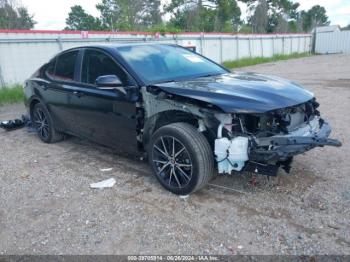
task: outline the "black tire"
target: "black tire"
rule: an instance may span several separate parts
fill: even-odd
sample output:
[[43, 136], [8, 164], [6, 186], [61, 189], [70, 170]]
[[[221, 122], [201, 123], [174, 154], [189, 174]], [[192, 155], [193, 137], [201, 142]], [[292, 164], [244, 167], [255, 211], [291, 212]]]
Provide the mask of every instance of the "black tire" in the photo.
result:
[[186, 123], [173, 123], [160, 128], [154, 133], [148, 146], [148, 154], [149, 162], [158, 180], [162, 186], [174, 194], [183, 195], [187, 195], [203, 188], [212, 177], [214, 173], [214, 159], [212, 150], [206, 138], [191, 125]]
[[48, 143], [53, 143], [61, 141], [64, 139], [64, 134], [61, 133], [55, 130], [53, 121], [48, 111], [44, 105], [40, 103], [37, 103], [34, 107], [32, 112], [31, 114], [31, 118], [34, 125], [37, 130], [37, 133], [39, 137], [43, 142]]

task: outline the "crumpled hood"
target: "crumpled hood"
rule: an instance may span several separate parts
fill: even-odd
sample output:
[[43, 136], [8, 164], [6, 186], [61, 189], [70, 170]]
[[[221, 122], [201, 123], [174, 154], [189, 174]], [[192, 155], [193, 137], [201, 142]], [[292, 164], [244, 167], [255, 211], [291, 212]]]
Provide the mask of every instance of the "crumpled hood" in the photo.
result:
[[287, 80], [278, 77], [251, 73], [241, 73], [235, 72], [235, 73], [219, 75], [220, 76], [203, 77], [191, 80], [156, 84], [162, 90], [169, 93], [202, 101], [212, 104], [220, 108], [225, 112], [230, 113], [263, 113], [268, 111], [292, 106], [306, 102], [314, 97], [312, 93], [306, 90], [297, 84]]

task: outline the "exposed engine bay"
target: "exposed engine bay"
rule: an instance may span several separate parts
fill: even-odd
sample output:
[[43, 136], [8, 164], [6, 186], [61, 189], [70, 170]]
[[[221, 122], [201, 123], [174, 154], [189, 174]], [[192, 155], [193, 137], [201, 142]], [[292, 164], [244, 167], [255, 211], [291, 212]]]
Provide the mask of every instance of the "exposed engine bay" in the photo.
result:
[[189, 122], [194, 125], [205, 135], [212, 146], [219, 174], [229, 174], [233, 172], [247, 171], [270, 176], [276, 176], [280, 166], [289, 174], [294, 156], [305, 152], [315, 147], [327, 145], [340, 147], [341, 143], [337, 140], [328, 138], [332, 128], [321, 118], [317, 109], [319, 105], [314, 98], [304, 103], [295, 106], [269, 111], [265, 113], [224, 113], [209, 104], [196, 104], [191, 100], [164, 92], [156, 87], [143, 87], [142, 92], [144, 102], [139, 104], [138, 107], [143, 117], [138, 130], [140, 143], [146, 144], [151, 133], [160, 125], [168, 122], [179, 121]]
[[[251, 115], [239, 115], [235, 114], [231, 115], [215, 115], [220, 122], [218, 129], [218, 136], [215, 142], [215, 152], [219, 173], [228, 173], [245, 170], [273, 176], [277, 174], [278, 167], [282, 167], [286, 172], [290, 171], [292, 161], [294, 155], [300, 154], [315, 147], [327, 145], [334, 146], [341, 146], [340, 142], [336, 140], [327, 138], [331, 131], [330, 126], [321, 118], [317, 109], [318, 105], [314, 98], [310, 101], [293, 107], [277, 110], [263, 114]], [[221, 137], [224, 130], [225, 132], [225, 137]]]

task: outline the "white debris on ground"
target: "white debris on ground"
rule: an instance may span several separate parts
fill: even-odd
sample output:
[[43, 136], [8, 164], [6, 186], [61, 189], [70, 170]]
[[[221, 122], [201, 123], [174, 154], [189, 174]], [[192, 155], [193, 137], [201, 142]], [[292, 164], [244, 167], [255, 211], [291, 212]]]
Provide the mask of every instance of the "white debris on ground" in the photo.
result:
[[187, 200], [189, 196], [190, 195], [181, 195], [179, 196], [181, 200]]
[[113, 170], [113, 168], [103, 168], [99, 170], [102, 172], [108, 172]]
[[104, 180], [100, 182], [90, 184], [90, 187], [93, 188], [97, 189], [102, 188], [109, 188], [113, 187], [116, 183], [116, 180], [113, 178], [109, 178], [111, 179]]

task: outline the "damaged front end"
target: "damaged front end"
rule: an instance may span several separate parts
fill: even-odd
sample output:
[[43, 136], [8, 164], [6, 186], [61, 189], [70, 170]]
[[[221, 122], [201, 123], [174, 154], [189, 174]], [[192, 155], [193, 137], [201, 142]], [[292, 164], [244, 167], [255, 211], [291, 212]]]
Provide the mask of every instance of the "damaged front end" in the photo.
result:
[[[154, 131], [161, 126], [175, 122], [186, 122], [197, 127], [199, 132], [203, 133], [212, 147], [217, 165], [219, 174], [229, 174], [233, 172], [246, 171], [269, 176], [276, 176], [280, 167], [289, 173], [294, 155], [303, 153], [316, 147], [329, 146], [342, 146], [338, 140], [328, 138], [331, 131], [329, 124], [322, 119], [317, 109], [319, 105], [313, 96], [302, 89], [295, 89], [299, 94], [300, 100], [309, 98], [303, 102], [278, 109], [267, 109], [276, 106], [276, 102], [272, 105], [265, 102], [269, 96], [253, 96], [256, 100], [247, 99], [247, 109], [235, 109], [232, 105], [241, 99], [236, 96], [232, 97], [227, 95], [228, 92], [206, 92], [200, 92], [204, 84], [198, 80], [192, 89], [184, 88], [190, 86], [190, 83], [182, 83], [183, 87], [179, 88], [181, 83], [171, 83], [171, 88], [163, 85], [151, 86], [142, 88], [143, 103], [137, 105], [142, 115], [138, 130], [138, 140], [143, 147], [147, 146], [148, 141]], [[297, 100], [288, 99], [290, 104]], [[271, 91], [271, 97], [277, 94]], [[214, 96], [222, 96], [220, 100]], [[193, 92], [190, 96], [187, 92]], [[243, 104], [239, 102], [240, 108]], [[261, 105], [264, 105], [265, 111]]]
[[247, 171], [270, 176], [276, 176], [280, 166], [289, 174], [293, 156], [303, 153], [315, 147], [321, 147], [326, 145], [333, 146], [342, 146], [338, 140], [328, 138], [331, 131], [329, 124], [322, 119], [317, 109], [318, 103], [313, 99], [305, 103], [295, 106], [271, 111], [261, 114], [217, 114], [216, 117], [219, 122], [217, 131], [218, 135], [215, 141], [215, 152], [219, 173], [230, 173], [233, 171]]

